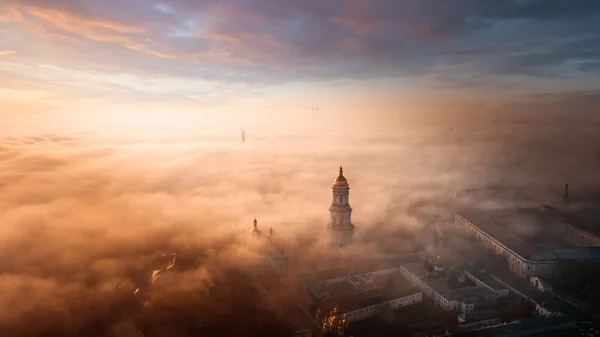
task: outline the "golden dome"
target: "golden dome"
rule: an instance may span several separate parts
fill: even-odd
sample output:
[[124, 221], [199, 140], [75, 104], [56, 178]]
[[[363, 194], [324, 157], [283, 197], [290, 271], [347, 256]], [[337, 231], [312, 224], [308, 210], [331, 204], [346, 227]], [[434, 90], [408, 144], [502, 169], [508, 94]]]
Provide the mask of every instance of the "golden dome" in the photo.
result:
[[343, 175], [343, 169], [340, 165], [339, 173], [338, 177], [334, 180], [333, 185], [338, 186], [346, 185], [348, 184], [347, 180]]

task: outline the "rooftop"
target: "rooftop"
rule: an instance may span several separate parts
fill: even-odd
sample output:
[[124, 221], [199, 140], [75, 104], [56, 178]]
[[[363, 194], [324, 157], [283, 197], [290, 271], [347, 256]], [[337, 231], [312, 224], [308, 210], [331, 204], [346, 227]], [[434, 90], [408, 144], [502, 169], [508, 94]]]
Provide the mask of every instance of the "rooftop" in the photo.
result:
[[407, 287], [396, 287], [392, 289], [390, 289], [386, 291], [381, 291], [380, 296], [386, 301], [388, 301], [396, 299], [407, 296], [413, 295], [418, 293], [422, 291], [421, 290], [415, 287], [409, 286]]
[[567, 209], [563, 212], [568, 222], [574, 227], [592, 234], [596, 236], [600, 236], [600, 211], [598, 207], [597, 208], [598, 203], [596, 199], [588, 203], [590, 204], [579, 207], [573, 210]]
[[[352, 276], [347, 277], [343, 281], [332, 283], [326, 286], [329, 295], [327, 299], [321, 301], [320, 306], [323, 313], [325, 313], [332, 308], [337, 305], [342, 313], [350, 311], [406, 296], [412, 295], [420, 292], [420, 290], [414, 287], [396, 271], [392, 273], [388, 274], [357, 278]], [[325, 282], [319, 282], [325, 285]]]
[[334, 180], [333, 185], [338, 186], [346, 186], [348, 183], [346, 178], [344, 177], [343, 173], [343, 169], [340, 165], [339, 172], [339, 174], [337, 178]]
[[326, 280], [349, 276], [352, 275], [357, 275], [364, 274], [376, 271], [400, 267], [401, 263], [387, 260], [368, 260], [363, 262], [362, 262], [351, 265], [317, 271], [314, 276], [320, 280]]
[[352, 295], [354, 296], [349, 296], [341, 298], [331, 298], [321, 301], [319, 306], [320, 306], [323, 316], [327, 315], [329, 311], [334, 307], [337, 306], [339, 310], [337, 311], [341, 314], [345, 313], [362, 308], [368, 307], [376, 304], [381, 303], [384, 301], [379, 294], [375, 291], [367, 291], [365, 292]]
[[559, 315], [546, 318], [547, 317], [539, 317], [530, 319], [517, 323], [477, 330], [456, 334], [456, 336], [467, 337], [482, 337], [487, 336], [502, 337], [504, 336], [509, 337], [525, 335], [525, 333], [534, 331], [541, 332], [543, 331], [548, 332], [555, 329], [558, 330], [567, 328], [575, 322], [570, 317], [563, 315]]
[[339, 299], [348, 298], [360, 293], [361, 291], [351, 283], [347, 281], [331, 284], [326, 287], [329, 292], [329, 297], [335, 299]]
[[495, 296], [494, 292], [483, 286], [473, 286], [469, 284], [462, 287], [454, 287], [449, 284], [444, 277], [440, 276], [435, 273], [429, 273], [421, 264], [415, 263], [407, 264], [403, 266], [413, 274], [421, 276], [421, 279], [430, 287], [446, 299], [451, 300], [459, 300], [466, 303], [474, 303], [476, 299], [488, 296]]
[[484, 271], [476, 270], [471, 270], [467, 269], [466, 271], [485, 284], [491, 288], [496, 291], [508, 290], [508, 288], [503, 284], [497, 280], [492, 277]]
[[495, 318], [499, 318], [501, 315], [500, 311], [496, 309], [490, 308], [491, 309], [486, 309], [478, 311], [460, 314], [466, 319], [467, 322], [472, 322], [486, 320]]
[[580, 247], [568, 241], [564, 237], [568, 225], [561, 216], [553, 212], [544, 211], [540, 208], [521, 208], [514, 210], [500, 210], [484, 211], [469, 209], [458, 212], [457, 215], [465, 219], [477, 227], [483, 232], [495, 239], [517, 254], [528, 259], [541, 261], [563, 259], [567, 260], [578, 259], [600, 259], [600, 249], [593, 247]]

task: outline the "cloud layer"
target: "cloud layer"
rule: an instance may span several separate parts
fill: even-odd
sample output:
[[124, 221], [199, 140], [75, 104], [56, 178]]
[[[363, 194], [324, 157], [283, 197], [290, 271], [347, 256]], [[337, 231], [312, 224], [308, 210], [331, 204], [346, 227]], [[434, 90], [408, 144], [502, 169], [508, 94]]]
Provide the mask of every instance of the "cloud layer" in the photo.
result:
[[[241, 232], [257, 217], [261, 228], [271, 227], [291, 240], [289, 250], [295, 252], [295, 237], [323, 237], [330, 197], [330, 185], [341, 162], [351, 185], [351, 200], [359, 243], [351, 250], [358, 254], [409, 252], [413, 249], [410, 233], [420, 233], [440, 212], [436, 205], [448, 204], [455, 191], [482, 191], [474, 197], [468, 192], [460, 193], [461, 203], [482, 207], [547, 203], [560, 205], [564, 181], [571, 183], [572, 199], [581, 207], [599, 182], [598, 167], [600, 163], [597, 126], [574, 129], [562, 126], [516, 120], [509, 123], [494, 123], [475, 127], [422, 127], [402, 130], [395, 136], [371, 136], [323, 135], [311, 139], [286, 136], [250, 137], [245, 145], [227, 135], [194, 135], [175, 133], [146, 137], [104, 132], [81, 133], [70, 127], [62, 133], [15, 134], [1, 139], [0, 212], [1, 283], [0, 328], [4, 336], [75, 335], [95, 324], [109, 327], [118, 322], [113, 306], [121, 300], [113, 292], [114, 283], [122, 280], [146, 257], [155, 252], [185, 251], [205, 261], [205, 265], [234, 263], [230, 256]], [[172, 310], [191, 310], [207, 272], [201, 269], [183, 274], [167, 286], [163, 298]], [[304, 247], [296, 266], [318, 265], [326, 262], [322, 244]], [[486, 200], [481, 193], [494, 197]]]

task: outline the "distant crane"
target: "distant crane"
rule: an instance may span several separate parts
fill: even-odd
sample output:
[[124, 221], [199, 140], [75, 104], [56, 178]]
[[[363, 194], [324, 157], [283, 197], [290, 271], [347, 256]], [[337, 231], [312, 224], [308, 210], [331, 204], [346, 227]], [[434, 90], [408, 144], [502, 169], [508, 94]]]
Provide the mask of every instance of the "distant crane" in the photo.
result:
[[241, 131], [241, 142], [244, 143], [245, 143], [245, 134], [246, 134], [244, 129], [243, 128], [242, 126]]
[[439, 224], [436, 224], [435, 226], [436, 230], [436, 234], [437, 234], [439, 240], [443, 240], [444, 238], [444, 237], [443, 233], [439, 227]]
[[435, 231], [437, 238], [438, 242], [442, 243], [443, 245], [444, 240], [444, 236], [442, 231], [439, 226], [440, 224], [440, 218], [439, 220], [440, 215], [440, 211], [438, 205], [438, 201], [439, 200], [435, 199], [434, 204], [436, 211], [436, 215], [434, 219], [435, 225]]
[[456, 213], [456, 208], [455, 203], [457, 196], [457, 191], [454, 191], [452, 198], [452, 207]]

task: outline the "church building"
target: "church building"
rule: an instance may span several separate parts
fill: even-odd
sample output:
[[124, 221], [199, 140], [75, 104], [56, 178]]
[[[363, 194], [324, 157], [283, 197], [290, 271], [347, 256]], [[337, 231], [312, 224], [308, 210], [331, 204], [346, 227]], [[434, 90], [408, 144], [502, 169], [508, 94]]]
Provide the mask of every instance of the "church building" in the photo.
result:
[[242, 258], [241, 260], [245, 262], [247, 270], [255, 274], [273, 273], [279, 276], [285, 275], [286, 271], [287, 256], [284, 249], [285, 243], [279, 238], [278, 238], [270, 227], [267, 236], [258, 228], [258, 221], [254, 219], [252, 229], [248, 231], [244, 241], [237, 250], [238, 256]]
[[354, 231], [354, 226], [351, 221], [351, 215], [352, 209], [349, 203], [349, 185], [347, 180], [343, 174], [343, 168], [340, 167], [338, 176], [334, 181], [332, 187], [332, 196], [333, 198], [331, 206], [329, 208], [330, 220], [327, 226], [326, 237], [327, 244], [328, 243], [335, 246], [342, 246], [352, 243]]

